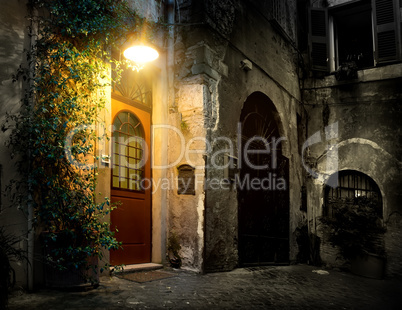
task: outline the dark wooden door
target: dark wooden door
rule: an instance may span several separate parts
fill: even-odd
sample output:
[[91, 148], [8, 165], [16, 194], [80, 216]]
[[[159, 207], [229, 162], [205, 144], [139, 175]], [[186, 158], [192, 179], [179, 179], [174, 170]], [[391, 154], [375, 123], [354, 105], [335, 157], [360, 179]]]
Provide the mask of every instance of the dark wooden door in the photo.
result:
[[113, 99], [112, 104], [113, 125], [112, 142], [112, 153], [111, 201], [120, 205], [111, 213], [111, 228], [115, 230], [117, 240], [122, 242], [122, 249], [110, 252], [110, 261], [112, 265], [144, 263], [151, 261], [151, 193], [150, 140], [150, 114], [129, 104]]
[[[257, 100], [248, 100], [242, 112], [242, 154], [239, 178], [239, 220], [239, 261], [241, 265], [287, 264], [289, 260], [289, 161], [282, 153], [280, 143], [276, 144], [274, 139], [280, 139], [279, 131], [273, 116], [274, 111], [258, 97]], [[246, 147], [247, 141], [254, 141]]]

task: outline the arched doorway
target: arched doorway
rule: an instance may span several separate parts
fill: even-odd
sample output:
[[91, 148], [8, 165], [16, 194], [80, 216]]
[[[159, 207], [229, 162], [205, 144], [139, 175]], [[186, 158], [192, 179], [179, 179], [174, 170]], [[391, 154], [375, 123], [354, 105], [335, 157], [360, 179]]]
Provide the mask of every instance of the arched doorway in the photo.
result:
[[112, 265], [146, 263], [151, 261], [151, 189], [149, 185], [150, 175], [149, 147], [150, 143], [150, 117], [148, 113], [121, 102], [112, 100], [115, 113], [112, 142], [113, 146], [111, 186], [111, 201], [119, 204], [117, 208], [111, 212], [111, 224], [113, 230], [116, 226], [116, 239], [122, 243], [122, 249], [110, 252], [110, 261]]
[[239, 264], [243, 266], [251, 265], [284, 264], [289, 263], [289, 165], [288, 160], [282, 153], [281, 139], [277, 121], [278, 114], [271, 100], [264, 94], [257, 92], [248, 97], [243, 107], [240, 119], [242, 131], [241, 157], [239, 161], [238, 195], [239, 243], [238, 249], [239, 255]]
[[[350, 270], [354, 273], [368, 277], [377, 278], [382, 278], [384, 273], [386, 252], [384, 236], [385, 230], [382, 219], [383, 217], [382, 196], [379, 188], [375, 181], [368, 176], [358, 171], [352, 170], [344, 170], [332, 175], [329, 179], [325, 188], [323, 216], [319, 219], [322, 224], [323, 236], [323, 246], [320, 250], [326, 255], [331, 254], [350, 263]], [[328, 245], [331, 245], [331, 249], [335, 249], [335, 252], [329, 252]]]
[[122, 243], [122, 249], [110, 251], [110, 261], [112, 265], [147, 263], [151, 262], [152, 240], [152, 211], [151, 198], [152, 192], [150, 155], [151, 151], [151, 117], [152, 95], [150, 79], [148, 75], [142, 71], [138, 73], [129, 68], [125, 68], [119, 83], [113, 85], [112, 100], [112, 147], [111, 170], [111, 201], [119, 206], [111, 212], [111, 228], [116, 230], [116, 239]]

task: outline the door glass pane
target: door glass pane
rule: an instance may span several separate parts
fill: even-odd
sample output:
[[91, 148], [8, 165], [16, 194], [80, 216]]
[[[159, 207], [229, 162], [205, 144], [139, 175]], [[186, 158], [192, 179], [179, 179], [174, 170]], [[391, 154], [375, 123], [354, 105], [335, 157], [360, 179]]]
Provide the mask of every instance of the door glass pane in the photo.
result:
[[128, 122], [128, 114], [130, 113], [126, 112], [121, 112], [123, 113], [119, 113], [119, 116], [118, 114], [117, 119], [119, 119], [123, 124]]
[[127, 188], [128, 184], [127, 179], [122, 178], [121, 180], [120, 178], [120, 188], [123, 189], [127, 189], [128, 187]]
[[132, 168], [137, 168], [137, 165], [138, 159], [134, 158], [131, 158], [130, 156], [129, 161], [129, 167]]
[[119, 187], [119, 180], [118, 176], [113, 176], [113, 187]]
[[130, 126], [129, 129], [129, 133], [132, 137], [133, 135], [134, 137], [135, 133], [133, 126]]
[[143, 171], [144, 167], [140, 167], [136, 164], [141, 161], [143, 152], [143, 145], [140, 141], [144, 141], [144, 131], [142, 125], [136, 116], [129, 112], [121, 112], [116, 117], [113, 125], [113, 158], [112, 173], [113, 177], [112, 184], [113, 188], [117, 188], [140, 191], [141, 190], [139, 185], [144, 175]]
[[[114, 130], [120, 130], [120, 127], [122, 123], [121, 122], [119, 118], [116, 118], [115, 122], [114, 123]], [[118, 132], [114, 132], [117, 134], [118, 136]]]

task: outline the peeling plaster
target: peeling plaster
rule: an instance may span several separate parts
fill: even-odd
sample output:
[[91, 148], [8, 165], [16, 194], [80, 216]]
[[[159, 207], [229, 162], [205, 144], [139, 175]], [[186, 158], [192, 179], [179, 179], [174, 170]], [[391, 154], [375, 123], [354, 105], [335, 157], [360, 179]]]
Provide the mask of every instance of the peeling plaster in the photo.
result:
[[199, 195], [198, 200], [198, 204], [197, 208], [198, 218], [197, 232], [198, 236], [198, 251], [201, 255], [199, 257], [199, 266], [203, 266], [203, 255], [202, 255], [204, 248], [204, 220], [205, 200], [205, 193], [201, 194], [203, 195]]

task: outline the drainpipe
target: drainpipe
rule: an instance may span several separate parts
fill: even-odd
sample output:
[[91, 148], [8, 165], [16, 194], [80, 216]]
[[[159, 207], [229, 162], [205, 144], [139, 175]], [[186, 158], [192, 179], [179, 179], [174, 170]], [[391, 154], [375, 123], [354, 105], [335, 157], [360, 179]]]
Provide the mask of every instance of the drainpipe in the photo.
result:
[[[174, 78], [174, 58], [175, 48], [174, 50], [175, 32], [174, 26], [175, 20], [175, 0], [167, 0], [167, 22], [168, 26], [167, 51], [166, 62], [167, 60], [167, 98], [166, 115], [168, 117], [164, 120], [168, 125], [169, 121], [169, 114], [176, 112], [175, 110], [176, 106], [175, 101]], [[169, 236], [169, 221], [167, 213], [167, 209], [169, 208], [168, 195], [170, 194], [164, 189], [161, 196], [162, 202], [162, 207], [161, 214], [162, 218], [165, 222], [165, 231], [162, 232], [162, 261], [165, 261], [167, 246], [167, 239]], [[169, 159], [168, 150], [168, 144], [169, 136], [167, 131], [163, 131], [163, 139], [164, 143], [162, 150], [166, 151], [167, 156], [165, 160], [167, 165]], [[168, 171], [166, 167], [162, 173], [162, 177], [167, 177]]]
[[174, 57], [175, 49], [174, 51], [175, 31], [174, 27], [175, 19], [175, 0], [168, 0], [167, 5], [167, 22], [169, 26], [167, 42], [167, 71], [168, 77], [167, 75], [168, 83], [168, 98], [169, 108], [175, 108], [175, 102], [174, 79]]

